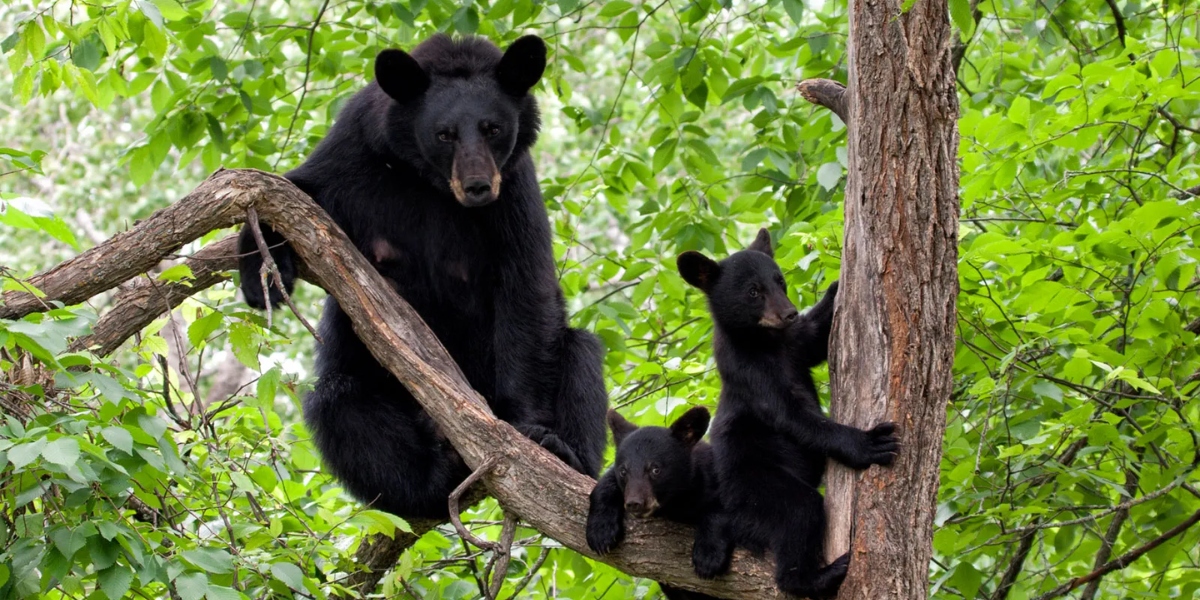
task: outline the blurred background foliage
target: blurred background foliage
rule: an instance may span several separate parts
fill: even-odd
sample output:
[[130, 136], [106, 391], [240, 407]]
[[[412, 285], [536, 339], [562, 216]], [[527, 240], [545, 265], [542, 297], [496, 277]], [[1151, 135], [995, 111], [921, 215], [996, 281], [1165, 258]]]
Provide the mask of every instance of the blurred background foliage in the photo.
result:
[[[553, 55], [537, 94], [545, 121], [535, 155], [556, 236], [555, 249], [573, 322], [604, 337], [612, 405], [642, 424], [664, 424], [690, 405], [714, 406], [718, 389], [703, 298], [676, 276], [673, 256], [689, 248], [721, 256], [745, 246], [758, 226], [770, 227], [797, 305], [810, 306], [839, 272], [846, 125], [800, 98], [793, 84], [809, 76], [846, 80], [847, 7], [823, 0], [487, 1], [234, 0], [4, 1], [0, 9], [0, 271], [5, 289], [23, 289], [25, 278], [100, 242], [182, 196], [220, 165], [282, 172], [299, 164], [328, 128], [346, 98], [371, 80], [372, 57], [383, 47], [408, 47], [436, 32], [485, 35], [502, 44], [528, 32], [545, 37]], [[950, 0], [961, 111], [961, 200], [959, 338], [930, 580], [934, 598], [1033, 599], [1167, 533], [1200, 509], [1196, 431], [1200, 421], [1200, 281], [1197, 277], [1200, 8], [1184, 0]], [[392, 533], [408, 524], [350, 501], [322, 470], [299, 417], [298, 399], [311, 385], [312, 340], [293, 316], [279, 312], [271, 325], [243, 305], [231, 281], [199, 294], [106, 357], [67, 348], [111, 305], [113, 293], [18, 321], [0, 321], [0, 598], [324, 598], [342, 593], [356, 547], [368, 533]], [[529, 530], [521, 530], [502, 598], [655, 598], [659, 588], [582, 557]], [[1071, 593], [1076, 598], [1194, 598], [1200, 588], [1200, 528], [1183, 529], [1129, 565]], [[476, 598], [482, 560], [445, 527], [412, 547], [373, 593], [387, 597]], [[499, 511], [487, 501], [471, 512], [474, 528], [495, 536]], [[301, 285], [298, 306], [314, 320], [324, 292]], [[146, 279], [187, 279], [187, 270], [164, 267]], [[229, 232], [216, 232], [179, 252], [183, 256]]]

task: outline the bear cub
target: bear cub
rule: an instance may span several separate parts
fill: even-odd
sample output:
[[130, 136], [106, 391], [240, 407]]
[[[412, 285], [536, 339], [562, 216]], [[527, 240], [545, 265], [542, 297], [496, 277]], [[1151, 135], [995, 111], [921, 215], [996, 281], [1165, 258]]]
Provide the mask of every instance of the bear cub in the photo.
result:
[[[696, 525], [704, 514], [716, 510], [716, 481], [710, 445], [700, 440], [709, 426], [710, 414], [705, 407], [696, 407], [687, 411], [668, 427], [638, 427], [613, 410], [608, 411], [608, 420], [617, 450], [614, 464], [599, 481], [591, 494], [586, 533], [589, 547], [603, 555], [619, 545], [624, 536], [626, 514], [639, 518], [658, 517], [690, 525]], [[664, 595], [671, 600], [709, 600], [710, 596], [661, 585]]]
[[711, 434], [714, 464], [720, 484], [718, 504], [723, 510], [701, 520], [692, 560], [699, 576], [712, 578], [728, 570], [732, 544], [759, 553], [770, 549], [776, 560], [776, 583], [782, 591], [806, 598], [833, 598], [845, 577], [849, 563], [848, 553], [827, 566], [823, 558], [825, 516], [820, 487], [828, 457], [856, 469], [891, 464], [899, 447], [893, 423], [884, 423], [866, 431], [834, 422], [823, 414], [810, 370], [826, 361], [837, 283], [832, 284], [820, 302], [802, 316], [789, 299], [781, 270], [774, 260], [769, 233], [763, 228], [749, 247], [718, 262], [694, 251], [679, 255], [676, 266], [684, 279], [706, 295], [714, 325], [714, 355], [723, 386]]

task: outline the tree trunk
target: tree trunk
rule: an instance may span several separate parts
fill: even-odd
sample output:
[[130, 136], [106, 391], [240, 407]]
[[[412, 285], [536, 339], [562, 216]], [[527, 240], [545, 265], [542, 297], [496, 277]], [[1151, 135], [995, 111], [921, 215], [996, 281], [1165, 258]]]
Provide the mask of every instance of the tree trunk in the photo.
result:
[[951, 31], [946, 0], [919, 0], [903, 15], [900, 0], [850, 0], [849, 79], [843, 107], [848, 118], [848, 180], [845, 195], [845, 235], [840, 288], [831, 343], [832, 414], [837, 421], [865, 429], [883, 421], [896, 421], [903, 446], [894, 466], [857, 473], [833, 463], [828, 473], [826, 503], [829, 516], [827, 556], [831, 559], [851, 551], [851, 568], [839, 597], [917, 600], [926, 598], [946, 410], [951, 391], [956, 322], [958, 203], [958, 106], [951, 57]]

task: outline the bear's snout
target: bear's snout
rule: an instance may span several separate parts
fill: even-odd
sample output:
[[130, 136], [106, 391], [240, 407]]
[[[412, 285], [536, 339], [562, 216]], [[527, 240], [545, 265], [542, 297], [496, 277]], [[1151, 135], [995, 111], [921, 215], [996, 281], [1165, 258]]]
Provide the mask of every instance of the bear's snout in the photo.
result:
[[459, 203], [467, 207], [477, 207], [486, 205], [496, 200], [500, 190], [501, 176], [497, 168], [489, 147], [485, 144], [463, 145], [456, 149], [451, 172], [450, 187]]

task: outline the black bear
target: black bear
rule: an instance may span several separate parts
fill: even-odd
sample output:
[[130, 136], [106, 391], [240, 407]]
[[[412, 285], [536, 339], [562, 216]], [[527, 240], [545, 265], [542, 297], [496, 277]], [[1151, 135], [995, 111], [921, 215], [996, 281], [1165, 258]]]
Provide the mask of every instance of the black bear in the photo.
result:
[[[541, 123], [536, 101], [528, 91], [543, 76], [547, 49], [539, 37], [521, 37], [504, 52], [483, 38], [452, 39], [438, 34], [411, 51], [384, 50], [376, 57], [375, 81], [349, 99], [329, 133], [302, 165], [285, 176], [312, 197], [338, 224], [395, 289], [420, 314], [494, 413], [583, 473], [596, 476], [603, 460], [607, 398], [602, 375], [602, 348], [596, 336], [569, 327], [553, 257], [550, 225], [530, 154]], [[327, 299], [319, 327], [325, 343], [317, 349], [315, 390], [303, 400], [304, 416], [327, 467], [353, 495], [372, 506], [405, 517], [446, 517], [448, 493], [466, 476], [465, 464], [404, 386], [379, 364], [353, 332], [350, 320], [332, 297]], [[248, 230], [240, 238], [242, 290], [249, 305], [260, 308], [266, 304], [258, 273], [262, 263]], [[263, 229], [289, 290], [295, 277], [295, 253], [278, 233]], [[273, 288], [268, 299], [275, 305], [281, 298]]]
[[[641, 518], [656, 516], [695, 526], [705, 515], [717, 511], [717, 485], [711, 446], [700, 439], [708, 428], [710, 416], [706, 407], [695, 407], [684, 413], [667, 428], [650, 426], [640, 428], [627, 420], [614, 410], [609, 410], [608, 419], [617, 451], [614, 464], [598, 482], [591, 494], [586, 532], [589, 548], [603, 555], [615, 548], [623, 540], [626, 514]], [[671, 600], [713, 600], [709, 596], [660, 584], [665, 596]]]
[[825, 524], [823, 498], [818, 490], [829, 457], [858, 470], [892, 463], [898, 447], [894, 424], [886, 422], [866, 431], [833, 422], [823, 414], [810, 370], [826, 360], [837, 284], [833, 283], [821, 301], [802, 316], [788, 298], [783, 275], [774, 260], [769, 233], [763, 228], [748, 249], [733, 254], [719, 263], [697, 252], [688, 251], [677, 257], [678, 270], [685, 280], [705, 293], [714, 323], [714, 353], [722, 387], [711, 436], [723, 512], [702, 522], [700, 527], [713, 529], [696, 537], [713, 543], [695, 545], [693, 559], [698, 575], [711, 578], [727, 570], [730, 561], [729, 540], [756, 553], [770, 549], [776, 559], [776, 584], [785, 592], [808, 598], [834, 598], [849, 566], [848, 554], [825, 566], [822, 558]]

